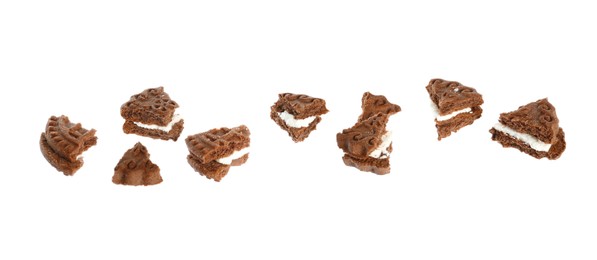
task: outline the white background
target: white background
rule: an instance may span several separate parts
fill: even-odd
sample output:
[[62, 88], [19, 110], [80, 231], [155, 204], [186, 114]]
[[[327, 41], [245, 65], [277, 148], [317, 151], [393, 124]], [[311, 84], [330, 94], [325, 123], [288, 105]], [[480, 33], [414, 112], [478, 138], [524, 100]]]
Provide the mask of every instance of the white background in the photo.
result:
[[[597, 230], [593, 96], [596, 68], [595, 7], [574, 0], [564, 4], [541, 2], [421, 1], [409, 4], [396, 1], [317, 1], [197, 1], [193, 4], [113, 1], [86, 3], [82, 1], [3, 1], [0, 5], [0, 85], [4, 93], [2, 102], [0, 204], [0, 259], [597, 259]], [[334, 134], [353, 125], [360, 112], [360, 98], [364, 91], [385, 95], [404, 110], [391, 118], [388, 128], [395, 132], [390, 175], [379, 176], [344, 166]], [[505, 112], [547, 96], [557, 110], [569, 147], [558, 161], [538, 160], [490, 140], [489, 130], [501, 112]], [[198, 175], [187, 163], [184, 137], [213, 128], [245, 124], [252, 130], [252, 150], [247, 164], [233, 168], [220, 184]], [[144, 88], [162, 86], [179, 105], [186, 126], [178, 143], [123, 134], [119, 106]], [[438, 143], [425, 85], [434, 77], [456, 80], [481, 92], [485, 100], [483, 118]], [[72, 177], [63, 176], [48, 164], [39, 151], [38, 138], [50, 116], [63, 114], [97, 132], [98, 144], [84, 154], [85, 166]], [[269, 117], [269, 109], [280, 92], [304, 93], [325, 99], [330, 111], [307, 140], [296, 145]], [[152, 161], [160, 166], [164, 183], [150, 187], [130, 187], [111, 184], [112, 170], [124, 152], [139, 141], [148, 147]]]

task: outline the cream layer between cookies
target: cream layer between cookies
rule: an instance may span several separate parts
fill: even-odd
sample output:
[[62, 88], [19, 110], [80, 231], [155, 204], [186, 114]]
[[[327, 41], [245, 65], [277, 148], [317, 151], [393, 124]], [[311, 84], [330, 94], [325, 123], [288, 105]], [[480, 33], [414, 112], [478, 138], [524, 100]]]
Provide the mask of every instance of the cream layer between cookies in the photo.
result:
[[282, 111], [284, 112], [278, 112], [279, 117], [285, 122], [287, 126], [295, 128], [307, 127], [312, 122], [316, 119], [316, 116], [311, 116], [304, 119], [297, 119], [291, 114], [286, 111]]
[[472, 108], [466, 108], [452, 112], [452, 113], [445, 115], [440, 115], [439, 110], [437, 106], [435, 103], [431, 102], [432, 110], [435, 116], [437, 121], [445, 121], [450, 119], [460, 114], [465, 113], [470, 113], [472, 110]]
[[529, 145], [529, 146], [535, 150], [544, 152], [548, 152], [551, 147], [551, 144], [545, 143], [530, 135], [529, 134], [517, 132], [517, 131], [500, 123], [498, 123], [492, 127], [498, 131], [505, 133], [512, 137], [524, 142], [524, 143]]
[[391, 138], [392, 136], [392, 131], [388, 131], [381, 137], [382, 141], [376, 148], [367, 156], [375, 158], [380, 159], [388, 158], [389, 154], [389, 153], [388, 149], [392, 142]]
[[249, 153], [249, 147], [246, 147], [240, 150], [236, 151], [235, 151], [230, 155], [229, 156], [218, 159], [216, 161], [222, 164], [229, 165], [233, 162], [232, 161], [240, 158]]
[[168, 132], [172, 129], [173, 125], [181, 121], [182, 119], [182, 117], [178, 114], [174, 114], [172, 118], [172, 119], [168, 125], [164, 126], [155, 125], [151, 124], [152, 125], [145, 124], [138, 122], [132, 122], [136, 125], [143, 128], [150, 129], [154, 129], [163, 131]]

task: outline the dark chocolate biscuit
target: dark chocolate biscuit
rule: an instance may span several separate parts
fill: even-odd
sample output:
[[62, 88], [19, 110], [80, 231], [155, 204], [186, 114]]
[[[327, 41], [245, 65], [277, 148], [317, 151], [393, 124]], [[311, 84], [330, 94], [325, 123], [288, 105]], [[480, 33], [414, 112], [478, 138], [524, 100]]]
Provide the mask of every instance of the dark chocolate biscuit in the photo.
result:
[[519, 132], [528, 133], [545, 143], [551, 143], [556, 141], [559, 130], [559, 119], [557, 116], [555, 107], [545, 98], [536, 101], [520, 107], [514, 111], [500, 114], [499, 122]]
[[388, 101], [386, 97], [382, 95], [374, 95], [369, 92], [364, 92], [362, 99], [362, 114], [359, 116], [358, 121], [362, 121], [366, 119], [379, 113], [383, 113], [389, 116], [393, 115], [401, 111], [401, 107]]
[[[281, 128], [287, 132], [294, 142], [300, 142], [307, 138], [312, 131], [315, 130], [317, 125], [321, 120], [320, 116], [328, 112], [325, 100], [318, 98], [311, 97], [307, 95], [287, 93], [279, 94], [279, 99], [271, 108], [270, 116]], [[288, 123], [282, 116], [287, 117], [291, 117]], [[311, 120], [310, 122], [302, 121], [300, 120]]]
[[344, 130], [340, 133], [337, 134], [337, 146], [346, 153], [351, 155], [354, 157], [361, 157], [359, 158], [367, 157], [382, 141], [382, 136], [387, 132], [385, 128], [389, 117], [387, 114], [379, 113], [374, 116], [372, 116], [365, 120], [357, 122], [353, 127]]
[[244, 164], [248, 158], [248, 153], [240, 155], [236, 158], [231, 158], [229, 163], [223, 162], [224, 158], [228, 158], [238, 152], [250, 146], [250, 131], [246, 126], [242, 125], [241, 126], [232, 128], [218, 128], [209, 130], [209, 131], [189, 136], [185, 140], [188, 149], [190, 153], [187, 157], [189, 164], [200, 174], [216, 181], [220, 181], [227, 173], [231, 166], [238, 166]]
[[546, 99], [542, 99], [520, 107], [514, 111], [500, 114], [499, 121], [497, 125], [490, 129], [492, 136], [492, 140], [499, 142], [504, 147], [513, 147], [538, 159], [543, 158], [547, 158], [551, 160], [558, 159], [564, 151], [566, 147], [565, 135], [563, 130], [559, 125], [559, 120], [557, 116], [555, 107]]
[[61, 117], [51, 116], [47, 123], [45, 132], [40, 135], [40, 148], [43, 155], [49, 163], [59, 171], [67, 175], [73, 175], [83, 164], [83, 160], [80, 155], [98, 142], [94, 129], [88, 130], [82, 127], [80, 123], [75, 124], [70, 122], [67, 116], [62, 115]]
[[366, 92], [363, 96], [361, 105], [362, 113], [359, 117], [357, 123], [352, 127], [344, 130], [336, 136], [338, 147], [343, 150], [344, 154], [343, 159], [345, 165], [357, 168], [362, 171], [372, 172], [378, 174], [387, 174], [390, 170], [389, 157], [392, 151], [391, 133], [385, 129], [390, 116], [397, 113], [401, 110], [400, 106], [390, 103], [385, 96], [376, 95]]
[[184, 121], [174, 111], [180, 106], [174, 101], [170, 99], [169, 95], [165, 92], [163, 87], [147, 89], [138, 94], [131, 96], [130, 100], [123, 104], [120, 111], [122, 117], [126, 120], [123, 126], [123, 131], [128, 134], [135, 134], [156, 139], [168, 140], [172, 140], [176, 141], [180, 135], [184, 127]]
[[160, 168], [149, 159], [150, 155], [145, 147], [139, 141], [134, 147], [126, 151], [114, 169], [114, 174], [112, 180], [113, 183], [117, 184], [138, 186], [139, 185], [153, 185], [161, 183], [163, 180], [160, 174]]
[[438, 116], [435, 120], [438, 134], [438, 140], [449, 136], [463, 127], [470, 125], [477, 119], [480, 118], [483, 110], [480, 106], [484, 102], [481, 95], [474, 88], [465, 86], [458, 82], [452, 81], [448, 81], [441, 79], [432, 79], [426, 87], [429, 95], [437, 112]]

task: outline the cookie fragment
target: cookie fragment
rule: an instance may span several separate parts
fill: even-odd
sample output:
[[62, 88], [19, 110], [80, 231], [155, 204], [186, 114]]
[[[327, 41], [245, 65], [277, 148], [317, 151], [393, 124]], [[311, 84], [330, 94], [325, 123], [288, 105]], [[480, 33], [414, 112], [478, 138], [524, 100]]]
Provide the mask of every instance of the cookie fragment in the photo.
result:
[[484, 103], [482, 96], [474, 88], [465, 86], [458, 82], [454, 81], [449, 81], [441, 79], [432, 79], [426, 87], [428, 93], [432, 102], [432, 110], [436, 116], [435, 120], [438, 136], [438, 140], [448, 137], [453, 133], [466, 126], [471, 125], [477, 119], [481, 117], [482, 111], [481, 105]]
[[62, 115], [61, 117], [51, 116], [47, 123], [45, 132], [41, 133], [40, 140], [40, 149], [45, 159], [54, 167], [65, 175], [74, 175], [83, 165], [82, 153], [98, 143], [95, 135], [96, 129], [88, 130], [82, 127], [80, 123], [75, 124], [70, 122], [67, 116]]
[[190, 153], [187, 157], [187, 160], [193, 169], [209, 179], [212, 179], [218, 182], [227, 174], [231, 166], [239, 166], [245, 163], [248, 159], [249, 154], [248, 149], [250, 145], [250, 131], [246, 126], [242, 125], [234, 128], [217, 128], [201, 133], [188, 136], [185, 140], [188, 149]]
[[131, 185], [136, 186], [143, 185], [145, 186], [158, 184], [162, 182], [163, 180], [160, 174], [160, 168], [149, 159], [150, 155], [147, 150], [148, 149], [139, 142], [137, 142], [132, 149], [127, 150], [119, 161], [114, 169], [114, 174], [112, 180], [113, 184]]
[[165, 92], [162, 86], [157, 88], [150, 88], [130, 97], [130, 100], [123, 104], [120, 109], [121, 115], [125, 120], [123, 127], [123, 131], [128, 134], [135, 134], [156, 139], [169, 140], [176, 141], [184, 128], [184, 121], [180, 115], [176, 113], [176, 109], [180, 106], [176, 102], [170, 99], [169, 95]]
[[294, 142], [300, 142], [307, 138], [312, 131], [316, 129], [317, 124], [321, 121], [321, 115], [328, 113], [325, 100], [301, 94], [283, 93], [279, 95], [279, 99], [271, 108], [270, 116], [272, 120], [288, 133]]
[[545, 98], [520, 107], [514, 111], [500, 114], [499, 121], [490, 131], [492, 135], [492, 140], [499, 142], [503, 147], [513, 147], [538, 159], [545, 158], [552, 160], [558, 159], [562, 154], [566, 148], [565, 135], [563, 130], [559, 125], [559, 120], [557, 116], [555, 107]]
[[345, 165], [356, 168], [362, 171], [370, 172], [382, 175], [390, 172], [389, 157], [392, 151], [392, 132], [385, 129], [390, 116], [395, 114], [401, 111], [400, 106], [389, 102], [385, 96], [379, 95], [374, 95], [367, 92], [363, 94], [362, 103], [362, 114], [360, 115], [356, 124], [350, 128], [345, 129], [341, 132], [337, 134], [336, 139], [338, 147], [343, 150], [344, 154], [343, 159]]

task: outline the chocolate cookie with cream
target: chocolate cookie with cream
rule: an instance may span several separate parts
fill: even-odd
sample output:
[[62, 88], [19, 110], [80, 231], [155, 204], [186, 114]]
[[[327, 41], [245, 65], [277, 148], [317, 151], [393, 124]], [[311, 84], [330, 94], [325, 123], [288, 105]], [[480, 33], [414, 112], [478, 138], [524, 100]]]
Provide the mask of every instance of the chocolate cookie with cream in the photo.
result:
[[401, 111], [400, 106], [389, 102], [385, 96], [381, 95], [375, 95], [365, 91], [362, 98], [362, 112], [354, 126], [348, 128], [337, 134], [336, 139], [338, 147], [344, 152], [343, 160], [345, 165], [357, 168], [362, 171], [372, 172], [380, 175], [390, 173], [390, 168], [389, 157], [393, 150], [392, 145], [392, 132], [386, 129], [389, 117]]
[[242, 125], [234, 128], [217, 128], [201, 133], [188, 136], [185, 141], [190, 154], [187, 156], [187, 160], [193, 169], [202, 175], [219, 182], [228, 172], [231, 166], [238, 166], [243, 164], [248, 160], [250, 141], [250, 131], [246, 126]]
[[120, 109], [121, 115], [125, 120], [123, 127], [123, 131], [128, 134], [135, 134], [156, 139], [169, 140], [176, 141], [180, 135], [184, 127], [184, 121], [180, 115], [175, 112], [179, 106], [176, 102], [170, 99], [169, 95], [165, 92], [162, 86], [157, 88], [149, 88], [138, 94], [131, 96], [130, 100], [123, 104]]
[[270, 116], [274, 122], [287, 132], [294, 142], [300, 142], [307, 138], [321, 120], [321, 115], [328, 113], [325, 100], [301, 94], [283, 93], [279, 95], [279, 99], [271, 108]]
[[474, 88], [465, 86], [458, 82], [454, 81], [448, 81], [441, 79], [432, 79], [426, 87], [426, 89], [432, 101], [432, 110], [435, 116], [435, 120], [438, 136], [438, 140], [445, 138], [464, 127], [472, 124], [477, 119], [481, 117], [482, 111], [481, 105], [484, 103], [482, 96]]
[[504, 147], [513, 147], [538, 159], [543, 158], [547, 158], [551, 160], [558, 159], [562, 154], [566, 147], [565, 135], [563, 130], [559, 125], [559, 120], [554, 106], [545, 98], [536, 101], [520, 107], [516, 110], [511, 112], [501, 114], [499, 118], [499, 122], [490, 129], [492, 136], [492, 140], [499, 142]]

